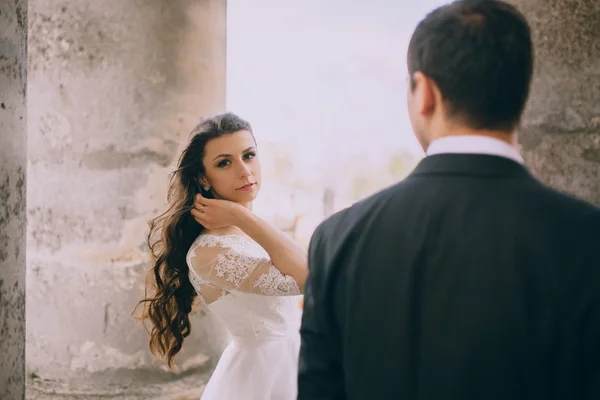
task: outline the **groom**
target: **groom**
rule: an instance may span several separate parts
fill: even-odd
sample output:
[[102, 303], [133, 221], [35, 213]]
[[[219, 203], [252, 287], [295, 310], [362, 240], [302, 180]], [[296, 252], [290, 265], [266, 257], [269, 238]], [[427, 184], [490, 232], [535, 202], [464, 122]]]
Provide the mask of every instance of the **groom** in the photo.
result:
[[408, 54], [409, 83], [408, 106], [413, 129], [427, 155], [407, 179], [331, 217], [317, 228], [310, 245], [310, 275], [306, 286], [299, 371], [299, 400], [368, 399], [447, 400], [600, 399], [600, 209], [542, 185], [528, 172], [517, 149], [517, 128], [528, 96], [533, 66], [533, 50], [528, 22], [513, 6], [501, 1], [463, 0], [438, 8], [421, 21], [411, 39]]

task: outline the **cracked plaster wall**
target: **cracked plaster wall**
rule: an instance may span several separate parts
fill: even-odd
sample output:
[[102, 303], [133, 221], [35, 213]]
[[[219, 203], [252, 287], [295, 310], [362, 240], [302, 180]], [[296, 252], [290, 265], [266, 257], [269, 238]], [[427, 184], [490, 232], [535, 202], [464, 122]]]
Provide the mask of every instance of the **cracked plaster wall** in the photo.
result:
[[26, 133], [27, 126], [26, 97], [27, 75], [27, 1], [13, 0], [0, 2], [0, 205], [0, 399], [23, 399], [25, 392], [25, 288], [26, 226]]
[[[147, 346], [147, 334], [130, 315], [137, 301], [142, 298], [145, 273], [149, 266], [145, 244], [148, 220], [165, 207], [167, 175], [173, 168], [181, 146], [196, 122], [204, 116], [224, 111], [225, 104], [226, 5], [224, 0], [175, 0], [167, 2], [155, 0], [31, 0], [29, 22], [29, 85], [28, 208], [27, 370], [44, 378], [68, 378], [90, 373], [154, 367]], [[218, 355], [226, 340], [223, 328], [207, 317], [195, 317], [193, 334], [186, 341], [180, 362]]]
[[520, 140], [525, 160], [536, 176], [555, 188], [569, 192], [600, 206], [600, 2], [595, 0], [511, 0], [527, 17], [532, 28], [536, 51], [536, 70], [530, 98], [524, 119]]

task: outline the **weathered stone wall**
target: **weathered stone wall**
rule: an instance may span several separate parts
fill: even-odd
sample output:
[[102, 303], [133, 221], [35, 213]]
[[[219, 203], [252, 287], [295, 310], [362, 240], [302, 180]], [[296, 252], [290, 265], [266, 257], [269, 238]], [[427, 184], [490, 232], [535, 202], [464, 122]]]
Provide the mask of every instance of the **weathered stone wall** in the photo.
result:
[[538, 177], [556, 188], [567, 191], [600, 206], [600, 2], [595, 0], [511, 0], [527, 17], [532, 27], [536, 49], [536, 71], [530, 99], [522, 128], [521, 143], [526, 162]]
[[0, 3], [0, 399], [12, 400], [24, 398], [25, 388], [25, 268], [26, 246], [26, 130], [27, 126], [26, 97], [27, 75], [27, 1], [2, 1]]
[[[142, 295], [145, 273], [149, 266], [145, 244], [147, 221], [165, 206], [168, 173], [173, 169], [181, 145], [196, 122], [203, 116], [223, 111], [225, 105], [226, 0], [123, 1], [119, 0], [30, 0], [30, 28], [29, 144], [28, 214], [27, 369], [43, 378], [67, 378], [89, 373], [112, 373], [111, 383], [128, 376], [123, 370], [154, 368], [147, 346], [147, 334], [129, 314]], [[183, 369], [202, 364], [205, 356], [219, 355], [226, 340], [223, 327], [204, 317], [194, 319], [194, 333], [186, 341], [179, 363]]]

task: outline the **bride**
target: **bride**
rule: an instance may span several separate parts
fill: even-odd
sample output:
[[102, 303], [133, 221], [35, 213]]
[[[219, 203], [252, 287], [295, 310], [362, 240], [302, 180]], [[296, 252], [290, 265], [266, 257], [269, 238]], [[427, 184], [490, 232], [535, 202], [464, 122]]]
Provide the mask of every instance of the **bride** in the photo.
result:
[[261, 183], [261, 170], [256, 143], [250, 125], [231, 112], [202, 120], [193, 132], [190, 143], [182, 153], [176, 171], [171, 175], [168, 210], [152, 221], [149, 243], [155, 261], [150, 276], [153, 293], [142, 301], [145, 305], [142, 317], [151, 320], [150, 348], [154, 355], [166, 358], [170, 367], [191, 329], [189, 317], [193, 304], [199, 304], [224, 322], [234, 338], [224, 352], [202, 396], [202, 400], [279, 400], [296, 399], [300, 315], [299, 300], [307, 275], [307, 256], [305, 251], [285, 234], [251, 212], [251, 203], [258, 194]]

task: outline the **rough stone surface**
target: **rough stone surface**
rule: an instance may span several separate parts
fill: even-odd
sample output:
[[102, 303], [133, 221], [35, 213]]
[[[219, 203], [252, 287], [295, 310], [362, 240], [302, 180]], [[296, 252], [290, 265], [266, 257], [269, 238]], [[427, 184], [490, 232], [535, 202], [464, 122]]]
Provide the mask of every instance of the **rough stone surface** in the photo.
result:
[[186, 372], [174, 380], [170, 376], [146, 370], [131, 371], [125, 372], [125, 375], [115, 379], [114, 372], [96, 375], [93, 379], [77, 380], [71, 380], [67, 383], [63, 380], [45, 379], [37, 377], [28, 378], [26, 400], [68, 400], [75, 399], [98, 400], [199, 400], [210, 375], [210, 369], [197, 369]]
[[558, 189], [566, 191], [600, 206], [600, 2], [595, 0], [511, 0], [527, 17], [532, 27], [536, 49], [536, 68], [532, 91], [523, 123], [521, 142], [525, 160], [539, 178]]
[[[135, 377], [155, 381], [159, 372], [164, 380], [180, 378], [181, 374], [164, 372], [163, 366], [153, 362], [147, 347], [147, 333], [130, 314], [142, 296], [145, 274], [149, 266], [145, 244], [147, 221], [165, 206], [168, 173], [173, 170], [180, 147], [187, 139], [189, 131], [201, 117], [223, 111], [225, 107], [226, 6], [224, 0], [134, 0], [31, 0], [29, 24], [30, 43], [28, 208], [27, 372], [38, 381], [95, 381], [109, 375], [114, 386], [131, 378], [129, 371], [148, 371]], [[228, 340], [223, 327], [210, 318], [198, 315], [193, 321], [193, 331], [176, 361], [182, 373], [199, 367], [210, 368]]]
[[27, 1], [2, 1], [0, 3], [0, 249], [0, 399], [12, 400], [23, 399], [25, 395], [25, 285], [26, 241], [26, 143], [27, 128], [26, 97], [27, 73]]

